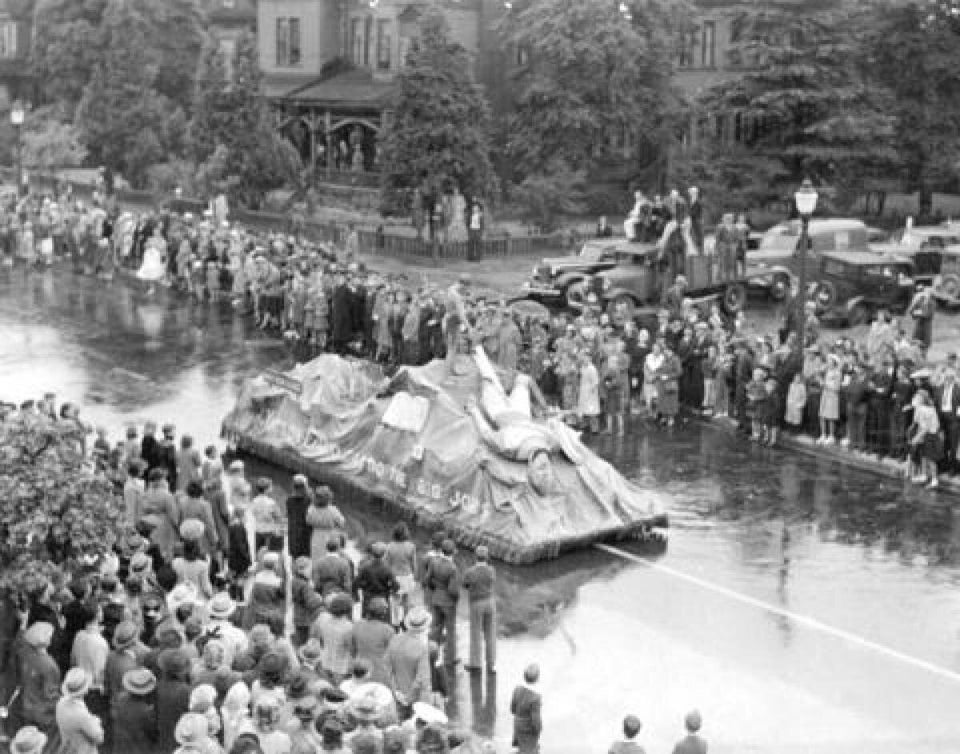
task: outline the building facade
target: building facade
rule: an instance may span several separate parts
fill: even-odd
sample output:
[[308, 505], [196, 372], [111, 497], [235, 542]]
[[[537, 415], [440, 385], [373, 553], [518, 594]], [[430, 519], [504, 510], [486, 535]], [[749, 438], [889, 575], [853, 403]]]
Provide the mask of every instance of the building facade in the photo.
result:
[[235, 55], [237, 41], [243, 33], [255, 33], [257, 28], [257, 0], [202, 0], [206, 17], [208, 31], [218, 41], [229, 76]]
[[429, 2], [439, 5], [448, 20], [452, 37], [471, 53], [477, 78], [493, 96], [501, 88], [501, 68], [495, 59], [498, 45], [494, 25], [503, 10], [503, 0], [259, 0], [257, 21], [259, 53], [265, 91], [278, 113], [279, 126], [297, 147], [304, 163], [329, 176], [348, 175], [351, 183], [375, 182], [378, 165], [377, 139], [388, 121], [395, 79], [418, 32], [419, 19]]
[[0, 91], [0, 98], [11, 102], [18, 99], [28, 101], [32, 99], [32, 82], [29, 70], [29, 60], [33, 27], [33, 16], [35, 4], [33, 0], [0, 0]]

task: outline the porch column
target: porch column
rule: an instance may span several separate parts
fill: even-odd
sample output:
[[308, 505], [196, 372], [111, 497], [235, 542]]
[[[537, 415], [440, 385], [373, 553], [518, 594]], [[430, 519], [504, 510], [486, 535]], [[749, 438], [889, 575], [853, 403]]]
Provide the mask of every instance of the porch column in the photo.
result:
[[332, 118], [329, 110], [324, 110], [324, 117], [325, 141], [327, 145], [326, 156], [326, 163], [325, 167], [327, 176], [329, 178], [331, 168], [333, 152], [332, 133], [331, 135]]

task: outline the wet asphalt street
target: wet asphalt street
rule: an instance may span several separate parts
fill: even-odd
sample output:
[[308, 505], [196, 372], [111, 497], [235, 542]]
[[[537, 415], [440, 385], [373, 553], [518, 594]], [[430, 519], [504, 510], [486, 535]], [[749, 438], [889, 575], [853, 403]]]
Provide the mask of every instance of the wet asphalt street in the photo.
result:
[[[460, 675], [452, 710], [506, 752], [509, 742], [509, 697], [525, 663], [536, 660], [542, 667], [545, 694], [543, 752], [607, 751], [626, 712], [636, 713], [645, 724], [640, 739], [649, 754], [668, 751], [681, 735], [684, 712], [699, 707], [711, 752], [960, 753], [960, 525], [951, 508], [952, 496], [904, 489], [901, 483], [802, 456], [755, 447], [715, 428], [693, 424], [663, 431], [640, 425], [627, 438], [599, 440], [597, 450], [662, 501], [672, 517], [669, 547], [659, 558], [595, 549], [529, 568], [500, 568], [501, 640], [496, 681]], [[217, 441], [220, 418], [230, 408], [240, 380], [266, 366], [288, 367], [291, 359], [281, 341], [263, 336], [225, 306], [192, 305], [164, 293], [149, 299], [141, 289], [119, 281], [109, 284], [61, 271], [30, 274], [0, 269], [0, 398], [19, 401], [54, 389], [60, 399], [80, 402], [86, 420], [105, 425], [116, 438], [127, 422], [172, 421], [201, 445]], [[355, 537], [383, 536], [393, 523], [366, 501], [341, 500]]]

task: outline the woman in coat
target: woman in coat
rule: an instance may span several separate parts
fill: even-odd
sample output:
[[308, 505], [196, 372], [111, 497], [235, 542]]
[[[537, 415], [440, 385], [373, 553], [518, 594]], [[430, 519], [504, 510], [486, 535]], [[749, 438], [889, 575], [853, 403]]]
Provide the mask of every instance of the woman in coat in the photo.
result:
[[56, 705], [56, 720], [61, 741], [60, 748], [61, 754], [97, 754], [98, 748], [104, 741], [104, 731], [101, 721], [88, 710], [84, 698], [91, 687], [92, 679], [90, 673], [81, 668], [73, 668], [67, 673], [61, 689], [63, 695]]
[[316, 490], [314, 500], [306, 515], [306, 523], [312, 530], [310, 549], [311, 560], [316, 563], [327, 554], [327, 542], [331, 539], [341, 540], [344, 535], [345, 520], [342, 514], [332, 502], [333, 497], [332, 492], [328, 487], [322, 486]]
[[113, 751], [117, 754], [126, 754], [134, 752], [138, 754], [153, 754], [158, 751], [157, 745], [159, 736], [154, 701], [154, 694], [156, 687], [156, 678], [149, 669], [138, 667], [127, 671], [122, 678], [123, 691], [117, 696], [112, 706], [113, 734]]
[[663, 361], [657, 372], [658, 392], [658, 402], [657, 409], [662, 421], [668, 426], [673, 426], [677, 414], [679, 410], [679, 381], [682, 371], [680, 360], [671, 349], [665, 348], [663, 354]]
[[21, 690], [17, 705], [18, 721], [25, 725], [32, 725], [49, 736], [54, 730], [56, 704], [59, 696], [60, 672], [58, 665], [47, 652], [54, 637], [54, 625], [45, 621], [40, 621], [33, 624], [24, 632], [16, 654], [17, 681]]
[[590, 432], [595, 433], [599, 430], [600, 403], [599, 396], [599, 374], [588, 353], [582, 351], [578, 358], [579, 364], [579, 385], [578, 392], [577, 413], [580, 418], [588, 423]]
[[142, 501], [142, 520], [147, 521], [151, 527], [150, 540], [166, 558], [171, 558], [174, 547], [179, 538], [178, 529], [180, 521], [179, 508], [174, 497], [170, 492], [164, 470], [155, 467], [148, 475], [148, 488]]

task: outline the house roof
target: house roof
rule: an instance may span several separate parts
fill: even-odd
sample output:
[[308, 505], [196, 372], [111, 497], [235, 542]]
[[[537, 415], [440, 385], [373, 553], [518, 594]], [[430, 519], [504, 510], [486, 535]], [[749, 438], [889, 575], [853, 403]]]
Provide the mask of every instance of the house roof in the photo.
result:
[[317, 79], [303, 86], [295, 88], [275, 98], [287, 101], [317, 104], [380, 107], [388, 102], [395, 88], [394, 82], [376, 80], [368, 70], [351, 70], [326, 78]]

